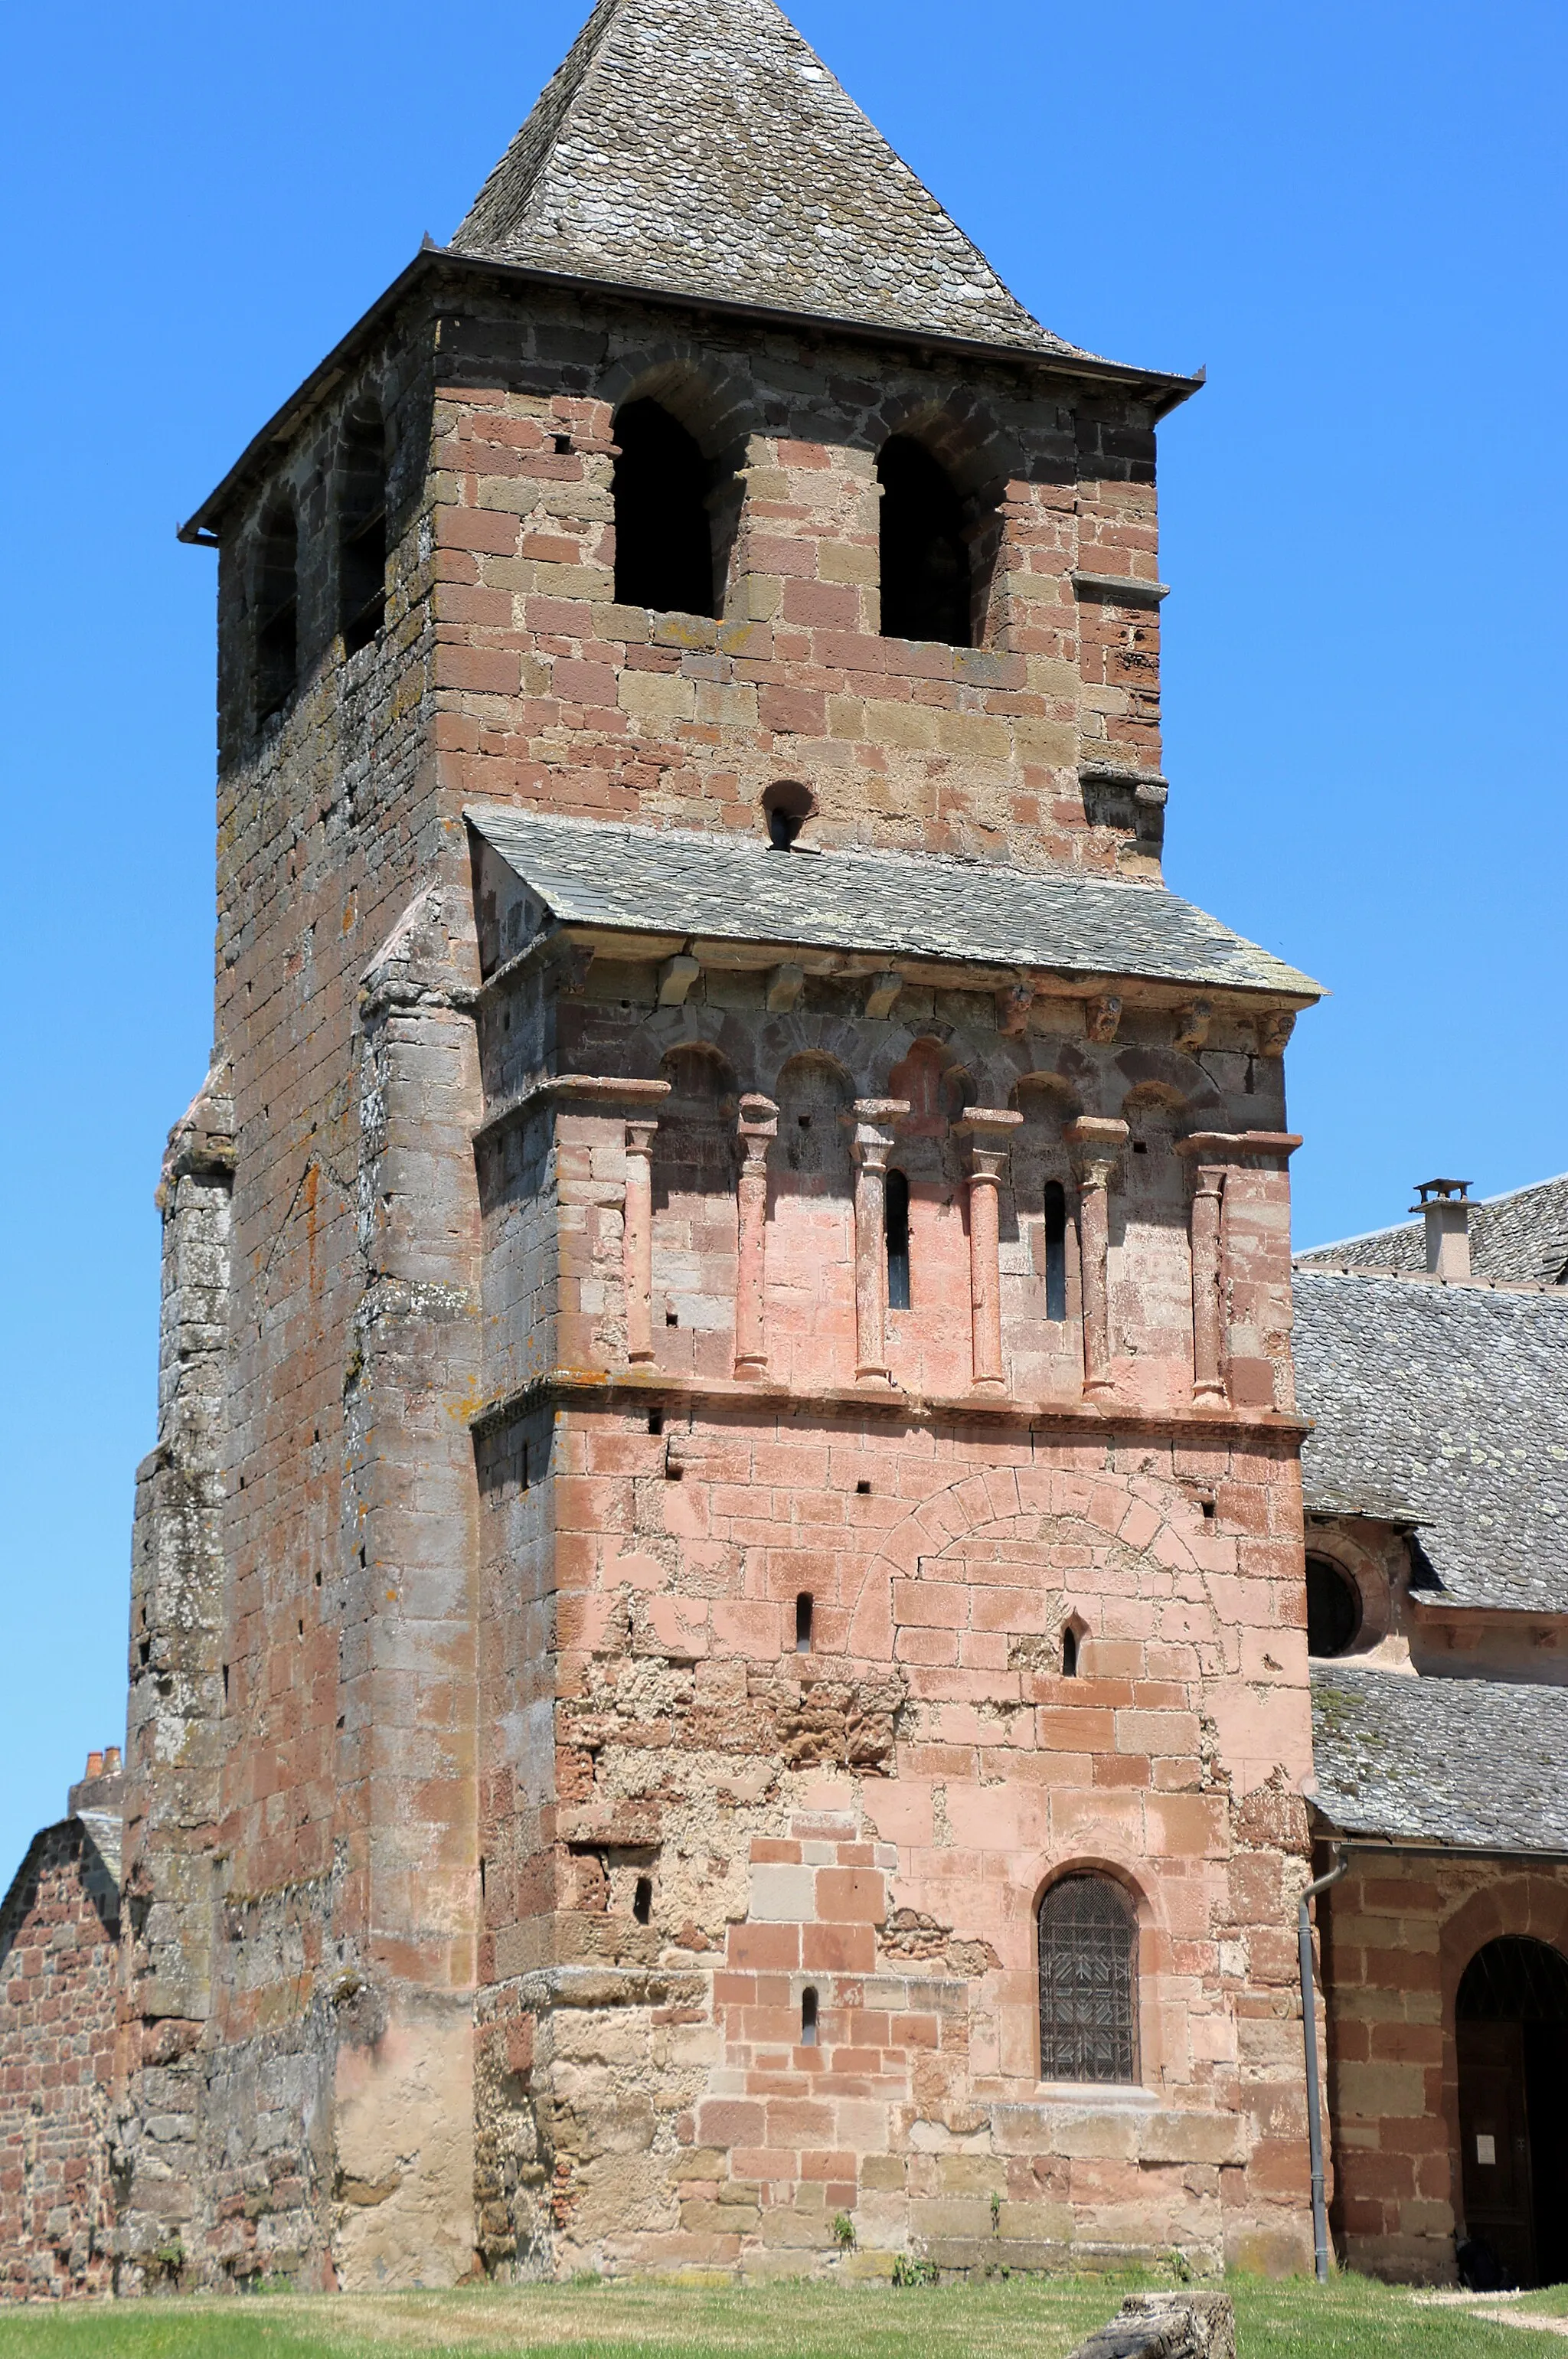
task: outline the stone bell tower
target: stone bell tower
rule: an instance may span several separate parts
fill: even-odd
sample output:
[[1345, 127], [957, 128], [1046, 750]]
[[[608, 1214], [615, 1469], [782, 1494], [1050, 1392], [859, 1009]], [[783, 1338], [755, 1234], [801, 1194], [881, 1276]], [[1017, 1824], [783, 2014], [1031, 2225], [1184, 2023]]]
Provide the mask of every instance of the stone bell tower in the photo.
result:
[[144, 1471], [134, 1594], [118, 2239], [122, 2284], [280, 2276], [344, 2286], [684, 2265], [745, 2274], [818, 2267], [850, 2218], [864, 2268], [914, 2247], [953, 2267], [1165, 2249], [1289, 2267], [1309, 2247], [1293, 1937], [1309, 1752], [1282, 1049], [1315, 986], [1162, 885], [1154, 428], [1193, 382], [1098, 360], [1038, 326], [767, 0], [604, 0], [448, 248], [424, 250], [249, 447], [184, 535], [220, 552], [217, 1055], [166, 1171], [166, 1346], [159, 1448]]

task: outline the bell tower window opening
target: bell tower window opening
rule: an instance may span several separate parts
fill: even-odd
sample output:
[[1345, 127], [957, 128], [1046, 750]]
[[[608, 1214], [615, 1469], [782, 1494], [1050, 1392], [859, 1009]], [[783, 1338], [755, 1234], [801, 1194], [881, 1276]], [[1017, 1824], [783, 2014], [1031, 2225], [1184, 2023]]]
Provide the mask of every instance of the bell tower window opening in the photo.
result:
[[298, 611], [298, 528], [293, 506], [284, 503], [272, 510], [263, 528], [258, 566], [256, 647], [256, 712], [258, 724], [268, 721], [288, 703], [297, 685], [299, 652]]
[[1065, 1190], [1061, 1182], [1050, 1181], [1044, 1189], [1044, 1231], [1046, 1318], [1052, 1321], [1064, 1321], [1068, 1316], [1067, 1291], [1067, 1210]]
[[1360, 1602], [1353, 1584], [1338, 1566], [1326, 1559], [1309, 1556], [1306, 1561], [1309, 1656], [1328, 1659], [1345, 1654], [1353, 1643], [1361, 1622]]
[[908, 1310], [911, 1306], [911, 1280], [909, 1180], [901, 1170], [888, 1170], [886, 1180], [885, 1216], [888, 1310]]
[[692, 436], [656, 401], [641, 398], [628, 403], [616, 415], [613, 432], [620, 451], [614, 475], [615, 537], [615, 595], [619, 603], [710, 617], [716, 616], [713, 544], [707, 503], [710, 469]]
[[345, 424], [340, 463], [339, 497], [339, 589], [340, 625], [348, 655], [371, 643], [384, 625], [386, 604], [387, 516], [387, 472], [385, 428], [379, 407], [366, 403], [352, 413]]
[[884, 445], [877, 465], [882, 490], [880, 515], [881, 629], [884, 637], [968, 647], [974, 644], [972, 564], [962, 499], [939, 462], [914, 438], [897, 434]]
[[1083, 1873], [1063, 1878], [1044, 1894], [1038, 1915], [1040, 2067], [1042, 2080], [1131, 2084], [1138, 2079], [1136, 1920], [1125, 1893], [1106, 1876]]

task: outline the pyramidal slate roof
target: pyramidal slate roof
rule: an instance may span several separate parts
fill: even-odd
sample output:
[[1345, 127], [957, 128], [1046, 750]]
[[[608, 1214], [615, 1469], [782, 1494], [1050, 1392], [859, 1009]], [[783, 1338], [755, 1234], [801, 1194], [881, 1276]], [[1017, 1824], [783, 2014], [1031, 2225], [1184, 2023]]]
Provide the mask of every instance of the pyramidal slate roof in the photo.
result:
[[[1568, 1286], [1568, 1175], [1563, 1175], [1475, 1203], [1469, 1223], [1473, 1273], [1476, 1278], [1506, 1283], [1524, 1281]], [[1420, 1274], [1426, 1269], [1424, 1223], [1418, 1219], [1306, 1251], [1296, 1256], [1297, 1267]]]
[[1078, 352], [1040, 326], [878, 133], [771, 0], [599, 0], [582, 34], [455, 234], [452, 251], [596, 279], [1052, 354]]

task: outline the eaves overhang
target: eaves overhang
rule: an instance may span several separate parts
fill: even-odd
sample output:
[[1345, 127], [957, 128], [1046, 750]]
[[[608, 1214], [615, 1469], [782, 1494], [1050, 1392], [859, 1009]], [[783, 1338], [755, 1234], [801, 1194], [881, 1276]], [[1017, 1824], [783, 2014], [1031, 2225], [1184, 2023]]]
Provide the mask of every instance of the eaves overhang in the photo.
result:
[[967, 340], [924, 330], [903, 331], [875, 322], [831, 317], [512, 263], [429, 245], [422, 248], [249, 442], [238, 460], [176, 534], [181, 543], [201, 547], [219, 547], [224, 519], [238, 500], [291, 440], [310, 412], [326, 398], [398, 307], [419, 289], [442, 277], [525, 285], [642, 303], [778, 328], [805, 329], [838, 338], [870, 342], [909, 352], [941, 353], [1062, 379], [1117, 387], [1148, 399], [1157, 421], [1200, 389], [1206, 380], [1206, 370], [1192, 375], [1146, 370], [1089, 355]]
[[779, 853], [752, 835], [667, 829], [570, 817], [490, 800], [465, 807], [467, 824], [517, 882], [498, 941], [502, 959], [512, 960], [548, 935], [565, 935], [600, 951], [641, 961], [686, 953], [703, 964], [757, 967], [785, 958], [818, 973], [891, 973], [996, 990], [1030, 977], [1079, 995], [1121, 984], [1176, 1002], [1195, 993], [1241, 995], [1251, 1006], [1308, 1006], [1321, 995], [1321, 985], [1161, 886], [1020, 869], [1000, 863], [855, 847]]

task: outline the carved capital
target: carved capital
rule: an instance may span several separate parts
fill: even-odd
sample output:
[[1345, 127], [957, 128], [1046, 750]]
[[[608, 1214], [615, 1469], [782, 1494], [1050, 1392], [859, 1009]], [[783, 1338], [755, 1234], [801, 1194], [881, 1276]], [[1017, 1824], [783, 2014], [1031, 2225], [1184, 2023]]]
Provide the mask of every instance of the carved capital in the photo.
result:
[[742, 1144], [747, 1168], [765, 1166], [768, 1145], [778, 1137], [779, 1108], [775, 1103], [759, 1094], [745, 1094], [739, 1101], [737, 1136]]
[[910, 1102], [884, 1099], [858, 1100], [841, 1118], [851, 1132], [851, 1153], [855, 1161], [869, 1170], [883, 1170], [896, 1139], [890, 1125], [910, 1114]]
[[1130, 1134], [1128, 1124], [1118, 1119], [1084, 1116], [1066, 1125], [1063, 1136], [1073, 1156], [1075, 1173], [1081, 1187], [1086, 1190], [1106, 1189]]

